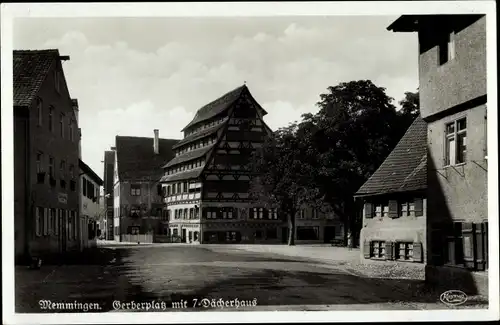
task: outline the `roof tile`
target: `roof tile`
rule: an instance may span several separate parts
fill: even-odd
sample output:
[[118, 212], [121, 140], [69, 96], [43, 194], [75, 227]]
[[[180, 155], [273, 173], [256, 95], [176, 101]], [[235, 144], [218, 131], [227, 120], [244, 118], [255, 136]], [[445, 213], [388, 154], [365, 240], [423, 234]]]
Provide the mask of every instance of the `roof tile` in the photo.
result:
[[179, 140], [171, 139], [159, 139], [159, 154], [154, 153], [153, 145], [154, 139], [145, 137], [116, 136], [116, 144], [118, 171], [120, 181], [127, 181], [150, 180], [157, 181], [163, 176], [164, 172], [162, 168], [164, 164], [173, 158], [174, 154], [172, 147]]
[[427, 187], [427, 124], [421, 117], [417, 117], [405, 134], [393, 150], [381, 165], [369, 179], [362, 186], [355, 195], [374, 195], [417, 190], [424, 189]]

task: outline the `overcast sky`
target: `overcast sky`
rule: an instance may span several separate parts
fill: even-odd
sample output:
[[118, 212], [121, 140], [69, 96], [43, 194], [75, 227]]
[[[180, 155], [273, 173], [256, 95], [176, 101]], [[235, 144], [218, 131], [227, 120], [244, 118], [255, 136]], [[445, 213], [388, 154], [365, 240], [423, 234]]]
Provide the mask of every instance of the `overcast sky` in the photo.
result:
[[101, 176], [103, 175], [103, 154], [113, 146], [115, 135], [152, 137], [154, 128], [160, 129], [160, 138], [182, 138], [181, 130], [192, 118], [198, 108], [246, 82], [253, 96], [269, 113], [265, 119], [273, 130], [300, 118], [303, 113], [317, 111], [316, 102], [328, 86], [351, 80], [370, 79], [377, 85], [384, 87], [397, 104], [406, 91], [415, 91], [418, 86], [418, 45], [415, 33], [391, 33], [385, 29], [398, 16], [340, 16], [314, 17], [217, 18], [17, 18], [14, 24], [14, 49], [35, 49], [58, 48], [62, 55], [68, 55], [72, 58], [63, 65], [71, 96], [79, 99], [83, 160]]

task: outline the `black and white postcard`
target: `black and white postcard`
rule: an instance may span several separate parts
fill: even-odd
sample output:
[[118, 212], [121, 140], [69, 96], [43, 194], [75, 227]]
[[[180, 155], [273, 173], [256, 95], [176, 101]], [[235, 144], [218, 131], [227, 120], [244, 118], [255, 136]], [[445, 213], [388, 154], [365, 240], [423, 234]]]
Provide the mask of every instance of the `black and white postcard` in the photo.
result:
[[3, 315], [6, 324], [296, 322], [466, 320], [494, 320], [499, 318], [497, 85], [496, 50], [496, 14], [494, 1], [341, 2], [85, 3], [33, 3], [1, 4]]

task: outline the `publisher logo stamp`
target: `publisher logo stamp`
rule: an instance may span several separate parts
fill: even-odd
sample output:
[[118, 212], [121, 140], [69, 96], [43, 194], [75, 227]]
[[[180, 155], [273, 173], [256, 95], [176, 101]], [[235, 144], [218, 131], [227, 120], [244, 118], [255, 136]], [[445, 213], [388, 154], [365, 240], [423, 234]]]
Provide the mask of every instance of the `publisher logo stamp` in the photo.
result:
[[459, 290], [448, 290], [440, 295], [440, 301], [449, 306], [457, 306], [462, 304], [466, 302], [467, 300], [467, 296], [463, 291]]

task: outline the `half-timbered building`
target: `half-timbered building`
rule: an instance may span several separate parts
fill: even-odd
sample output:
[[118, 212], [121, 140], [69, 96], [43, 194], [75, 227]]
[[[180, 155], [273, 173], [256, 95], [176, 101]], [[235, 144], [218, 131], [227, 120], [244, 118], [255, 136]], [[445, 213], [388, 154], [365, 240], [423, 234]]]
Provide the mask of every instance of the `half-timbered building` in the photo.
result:
[[193, 119], [183, 130], [184, 138], [173, 146], [176, 156], [164, 166], [165, 174], [162, 179], [165, 189], [165, 199], [169, 221], [169, 235], [181, 237], [182, 242], [199, 243], [235, 243], [239, 242], [254, 243], [263, 242], [268, 243], [281, 242], [281, 233], [278, 229], [282, 223], [276, 209], [267, 209], [252, 200], [249, 193], [252, 174], [248, 165], [253, 150], [262, 146], [266, 136], [270, 136], [272, 132], [262, 119], [267, 113], [252, 96], [247, 87], [243, 85], [199, 109]]

